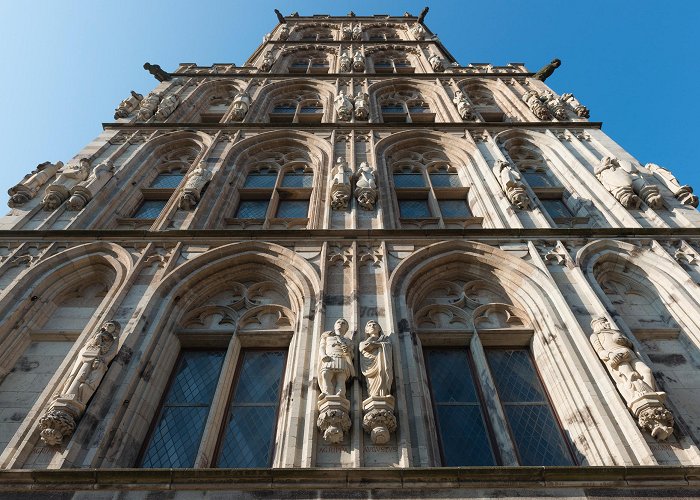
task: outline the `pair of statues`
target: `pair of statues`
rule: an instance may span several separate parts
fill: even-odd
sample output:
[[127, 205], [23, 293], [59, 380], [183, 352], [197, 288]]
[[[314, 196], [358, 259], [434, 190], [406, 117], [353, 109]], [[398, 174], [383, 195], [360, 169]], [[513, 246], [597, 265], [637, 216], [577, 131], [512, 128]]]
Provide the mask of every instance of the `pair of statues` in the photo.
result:
[[335, 210], [343, 210], [347, 209], [352, 191], [352, 184], [354, 180], [355, 187], [354, 194], [360, 207], [366, 210], [373, 210], [376, 204], [378, 193], [377, 185], [374, 171], [366, 162], [362, 162], [357, 170], [354, 174], [343, 157], [339, 157], [332, 171], [331, 200], [331, 207]]
[[347, 72], [354, 71], [361, 72], [365, 71], [366, 65], [366, 59], [360, 50], [356, 50], [351, 58], [347, 52], [343, 52], [340, 57], [340, 68], [341, 72]]
[[651, 209], [658, 209], [663, 207], [663, 201], [657, 186], [647, 184], [637, 168], [632, 162], [620, 160], [612, 157], [604, 157], [595, 169], [594, 173], [601, 183], [626, 209], [639, 209], [643, 200]]
[[355, 97], [350, 96], [346, 96], [344, 92], [340, 91], [334, 100], [334, 107], [338, 117], [342, 121], [350, 121], [354, 115], [357, 120], [366, 120], [369, 115], [369, 98], [368, 94], [360, 90]]

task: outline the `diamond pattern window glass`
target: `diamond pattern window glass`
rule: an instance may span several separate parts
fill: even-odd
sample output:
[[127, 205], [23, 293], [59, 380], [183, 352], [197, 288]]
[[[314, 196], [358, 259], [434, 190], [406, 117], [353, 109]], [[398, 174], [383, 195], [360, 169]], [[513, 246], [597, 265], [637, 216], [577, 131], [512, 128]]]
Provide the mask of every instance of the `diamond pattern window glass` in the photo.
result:
[[443, 187], [462, 187], [462, 184], [459, 178], [459, 175], [455, 173], [434, 173], [430, 172], [430, 179], [433, 186], [438, 188]]
[[573, 465], [572, 458], [551, 408], [545, 392], [528, 351], [524, 349], [488, 349], [486, 353], [487, 361], [496, 386], [519, 457], [521, 465], [530, 466], [553, 465]]
[[136, 219], [154, 219], [158, 217], [165, 206], [168, 200], [144, 200], [133, 215], [132, 217]]
[[394, 173], [394, 176], [393, 176], [395, 187], [400, 188], [425, 187], [425, 181], [421, 173]]
[[265, 219], [266, 214], [269, 201], [267, 200], [241, 200], [237, 209], [235, 217], [239, 219]]
[[155, 179], [152, 183], [150, 187], [154, 188], [163, 189], [161, 188], [170, 189], [176, 189], [185, 175], [181, 173], [160, 173]]
[[225, 354], [223, 351], [186, 351], [181, 355], [175, 370], [172, 383], [163, 403], [160, 414], [141, 461], [141, 467], [150, 468], [184, 468], [193, 466], [211, 404]]
[[274, 432], [280, 394], [280, 385], [287, 351], [243, 351], [237, 382], [235, 385], [227, 422], [224, 431], [216, 466], [230, 468], [270, 467]]
[[555, 187], [556, 185], [554, 181], [544, 172], [532, 171], [520, 172], [528, 184], [533, 188], [540, 188]]
[[427, 200], [401, 199], [399, 201], [399, 206], [400, 216], [403, 218], [424, 218], [431, 217], [431, 215]]
[[313, 181], [313, 173], [309, 172], [289, 172], [284, 175], [282, 182], [282, 187], [301, 187], [308, 188], [312, 187]]
[[540, 201], [547, 212], [553, 219], [562, 218], [569, 218], [573, 217], [573, 215], [564, 202], [560, 199], [541, 199]]
[[442, 449], [444, 466], [487, 465], [496, 465], [495, 459], [490, 442], [479, 396], [473, 380], [468, 351], [460, 349], [429, 349], [424, 352]]
[[248, 175], [244, 184], [244, 188], [274, 188], [277, 176], [277, 172], [273, 171], [263, 171], [261, 172], [253, 172]]
[[466, 200], [438, 200], [438, 204], [443, 218], [464, 218], [471, 216]]
[[305, 218], [308, 216], [309, 200], [281, 200], [278, 205], [277, 214], [277, 218]]

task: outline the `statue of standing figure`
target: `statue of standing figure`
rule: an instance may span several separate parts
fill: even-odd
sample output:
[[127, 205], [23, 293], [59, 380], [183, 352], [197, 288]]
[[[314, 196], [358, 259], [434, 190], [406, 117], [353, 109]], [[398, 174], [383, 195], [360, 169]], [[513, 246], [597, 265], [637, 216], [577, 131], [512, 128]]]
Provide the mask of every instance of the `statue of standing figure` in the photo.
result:
[[455, 94], [453, 101], [461, 118], [465, 120], [474, 119], [474, 114], [471, 106], [466, 97], [462, 91], [458, 90]]
[[366, 210], [374, 210], [376, 204], [378, 193], [374, 170], [365, 162], [362, 162], [359, 167], [355, 175], [356, 181], [354, 194], [360, 206]]
[[365, 92], [359, 90], [354, 99], [354, 112], [356, 120], [367, 120], [369, 116], [369, 95]]
[[335, 109], [337, 114], [338, 118], [343, 121], [348, 121], [352, 119], [353, 113], [353, 104], [351, 100], [347, 97], [343, 91], [340, 91], [334, 100]]
[[136, 118], [139, 121], [145, 121], [151, 118], [155, 113], [162, 97], [158, 94], [153, 92], [148, 94], [145, 98], [140, 101], [140, 103]]
[[331, 207], [335, 210], [343, 210], [347, 209], [351, 193], [351, 181], [352, 173], [344, 157], [339, 157], [332, 171], [331, 200]]
[[352, 68], [352, 60], [348, 54], [347, 52], [343, 52], [340, 57], [340, 68], [341, 72], [350, 72]]
[[179, 104], [179, 99], [177, 95], [173, 94], [169, 94], [169, 95], [162, 99], [154, 116], [156, 120], [163, 121], [172, 114]]
[[9, 197], [8, 206], [14, 208], [23, 205], [36, 196], [43, 185], [56, 174], [56, 172], [63, 168], [64, 163], [60, 161], [53, 163], [47, 161], [38, 165], [35, 170], [29, 174], [19, 183], [8, 190]]
[[56, 209], [65, 201], [69, 199], [71, 193], [71, 189], [79, 183], [88, 179], [90, 172], [90, 161], [86, 158], [81, 158], [77, 164], [70, 164], [63, 167], [58, 171], [56, 179], [46, 188], [44, 197], [42, 201], [44, 210], [51, 211]]
[[365, 63], [365, 57], [360, 50], [356, 50], [353, 55], [353, 70], [359, 72], [365, 71], [366, 64]]
[[693, 192], [693, 188], [688, 185], [681, 185], [673, 174], [668, 169], [653, 163], [649, 163], [645, 166], [653, 175], [658, 180], [670, 190], [671, 190], [675, 198], [676, 198], [683, 204], [690, 205], [694, 207], [698, 207], [698, 197]]
[[531, 201], [526, 191], [519, 171], [511, 166], [508, 162], [501, 160], [497, 160], [494, 165], [493, 170], [504, 192], [511, 203], [520, 209], [524, 210], [529, 208]]

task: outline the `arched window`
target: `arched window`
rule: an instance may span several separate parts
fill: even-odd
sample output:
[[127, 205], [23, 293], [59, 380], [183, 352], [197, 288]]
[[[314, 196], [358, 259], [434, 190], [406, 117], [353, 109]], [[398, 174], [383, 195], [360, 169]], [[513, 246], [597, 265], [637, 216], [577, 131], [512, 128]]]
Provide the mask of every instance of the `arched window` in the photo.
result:
[[269, 119], [271, 123], [321, 123], [323, 116], [323, 104], [320, 96], [317, 92], [308, 91], [304, 92], [300, 92], [296, 95], [287, 97], [281, 97], [275, 101], [269, 113]]
[[375, 73], [413, 73], [415, 69], [404, 53], [392, 51], [382, 51], [371, 55]]
[[419, 91], [413, 90], [399, 90], [386, 93], [378, 97], [382, 118], [385, 123], [430, 123], [435, 121], [435, 114], [430, 108]]
[[300, 73], [319, 74], [328, 73], [330, 67], [327, 55], [323, 52], [315, 51], [295, 55], [291, 60], [289, 66], [289, 73]]
[[474, 106], [473, 111], [477, 113], [485, 122], [502, 122], [509, 121], [507, 116], [502, 108], [497, 102], [492, 90], [483, 84], [477, 83], [465, 85], [462, 90], [468, 97], [471, 102]]
[[298, 31], [297, 40], [300, 41], [332, 41], [334, 38], [331, 29], [327, 28], [307, 27], [309, 28], [303, 28]]
[[400, 40], [397, 31], [391, 28], [372, 28], [367, 30], [368, 37], [369, 41], [393, 41]]
[[209, 98], [207, 103], [198, 116], [201, 123], [220, 123], [226, 113], [231, 105], [237, 92], [234, 87], [222, 87], [217, 89]]

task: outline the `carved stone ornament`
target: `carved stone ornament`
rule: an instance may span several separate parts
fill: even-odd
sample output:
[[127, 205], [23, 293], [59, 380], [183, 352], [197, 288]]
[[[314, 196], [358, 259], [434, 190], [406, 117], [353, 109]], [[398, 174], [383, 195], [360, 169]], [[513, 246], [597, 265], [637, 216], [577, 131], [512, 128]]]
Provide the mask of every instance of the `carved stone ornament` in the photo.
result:
[[155, 119], [160, 121], [164, 120], [172, 114], [179, 104], [179, 99], [176, 94], [171, 94], [162, 99], [155, 114]]
[[538, 92], [534, 90], [529, 90], [523, 95], [522, 100], [525, 102], [536, 117], [541, 120], [546, 120], [550, 119], [550, 114], [546, 107], [542, 104], [540, 96]]
[[605, 157], [595, 169], [594, 172], [605, 188], [612, 194], [627, 208], [639, 209], [642, 199], [651, 209], [659, 209], [663, 207], [663, 201], [657, 186], [647, 184], [635, 166], [630, 161], [623, 161], [610, 157]]
[[347, 97], [343, 91], [340, 91], [334, 100], [334, 106], [339, 120], [344, 121], [348, 121], [352, 119], [353, 113], [353, 104], [351, 100]]
[[590, 112], [588, 108], [580, 103], [571, 93], [566, 93], [561, 96], [562, 101], [568, 104], [572, 108], [576, 115], [582, 118], [589, 118]]
[[346, 384], [355, 374], [353, 361], [354, 351], [351, 339], [346, 337], [349, 326], [347, 321], [342, 317], [335, 322], [333, 330], [324, 332], [321, 336], [319, 348], [318, 369], [318, 382], [320, 390], [318, 401], [319, 416], [316, 424], [323, 434], [324, 440], [329, 443], [339, 443], [343, 440], [344, 434], [351, 426], [349, 415], [350, 403], [346, 396]]
[[533, 78], [544, 82], [548, 77], [552, 75], [555, 70], [561, 65], [561, 61], [558, 59], [553, 59], [550, 63], [539, 70], [533, 77]]
[[559, 120], [567, 120], [568, 116], [565, 105], [561, 98], [557, 97], [551, 92], [546, 92], [542, 96], [547, 107], [551, 114], [555, 116]]
[[440, 56], [436, 54], [432, 54], [429, 58], [429, 62], [433, 70], [437, 72], [441, 72], [445, 71], [445, 65], [444, 61]]
[[366, 92], [359, 91], [358, 92], [354, 99], [354, 112], [356, 120], [367, 120], [369, 116], [369, 96]]
[[360, 206], [366, 210], [374, 210], [378, 196], [378, 192], [374, 170], [365, 162], [362, 162], [356, 174], [355, 173], [356, 180], [354, 194]]
[[28, 202], [36, 196], [43, 185], [56, 174], [57, 171], [63, 168], [64, 164], [60, 161], [53, 163], [47, 161], [38, 165], [34, 171], [24, 177], [22, 181], [8, 190], [9, 197], [8, 204], [11, 208], [18, 207]]
[[415, 23], [410, 29], [411, 32], [416, 40], [423, 40], [425, 37], [426, 33], [424, 28], [421, 24], [417, 23]]
[[331, 200], [331, 207], [335, 210], [343, 210], [347, 209], [351, 193], [351, 181], [352, 173], [350, 170], [344, 157], [339, 157], [332, 171]]
[[683, 204], [690, 205], [694, 207], [698, 207], [698, 197], [693, 194], [693, 188], [688, 185], [681, 185], [673, 174], [665, 168], [656, 164], [648, 163], [646, 166], [656, 179], [660, 181], [665, 187], [669, 189], [678, 200]]
[[501, 160], [497, 160], [493, 168], [493, 171], [497, 178], [506, 196], [511, 203], [518, 208], [524, 210], [530, 207], [531, 201], [522, 182], [521, 176], [517, 169], [513, 168], [508, 162]]
[[68, 200], [68, 209], [76, 211], [82, 209], [109, 180], [114, 175], [114, 166], [112, 162], [108, 160], [99, 164], [93, 168], [87, 180], [79, 183], [70, 190], [70, 197]]
[[285, 24], [280, 28], [279, 33], [279, 40], [282, 41], [286, 41], [288, 38], [290, 33], [290, 29]]
[[269, 50], [265, 53], [261, 66], [261, 70], [265, 72], [269, 72], [271, 69], [274, 63], [274, 57], [272, 51], [273, 50]]
[[348, 25], [347, 25], [342, 28], [342, 30], [341, 35], [343, 40], [350, 40], [352, 37], [352, 27]]
[[366, 61], [365, 57], [360, 50], [356, 50], [353, 55], [353, 70], [359, 72], [364, 72], [366, 65]]
[[459, 114], [462, 119], [467, 120], [474, 120], [475, 116], [472, 108], [466, 97], [463, 92], [458, 90], [455, 94], [453, 101]]
[[151, 118], [156, 112], [161, 99], [160, 95], [153, 93], [149, 93], [145, 98], [140, 101], [140, 105], [136, 117], [138, 121], [145, 121]]
[[143, 98], [142, 95], [132, 90], [130, 96], [122, 101], [116, 109], [115, 108], [114, 119], [127, 118], [134, 110], [138, 108], [140, 103]]
[[251, 100], [250, 95], [246, 92], [235, 94], [232, 105], [231, 118], [234, 121], [242, 121], [246, 115], [248, 111], [251, 104]]
[[73, 434], [78, 421], [83, 414], [90, 399], [96, 391], [108, 369], [110, 363], [117, 354], [117, 340], [120, 330], [120, 324], [115, 321], [109, 321], [104, 323], [100, 329], [81, 350], [60, 393], [54, 397], [47, 411], [39, 420], [40, 438], [48, 445], [59, 445]]
[[79, 160], [78, 164], [70, 164], [63, 167], [57, 173], [56, 179], [50, 184], [46, 188], [42, 203], [44, 210], [48, 211], [52, 211], [57, 208], [70, 197], [72, 188], [81, 182], [87, 180], [90, 174], [90, 163], [88, 159], [84, 158]]
[[341, 72], [350, 72], [352, 69], [352, 60], [348, 54], [347, 52], [343, 52], [340, 57], [340, 68]]
[[673, 433], [674, 418], [672, 414], [665, 406], [666, 393], [657, 390], [656, 383], [651, 370], [636, 354], [632, 349], [633, 344], [622, 332], [612, 327], [608, 319], [602, 316], [591, 320], [593, 331], [590, 340], [599, 357], [604, 363], [628, 407], [638, 422], [639, 427], [648, 432], [656, 439], [660, 441], [664, 440]]
[[362, 27], [358, 24], [357, 24], [353, 26], [352, 31], [352, 40], [358, 41], [361, 40], [362, 36]]
[[190, 210], [196, 206], [200, 199], [202, 191], [212, 177], [212, 173], [206, 167], [206, 163], [202, 161], [190, 172], [187, 175], [182, 195], [181, 194], [179, 205], [181, 209]]

